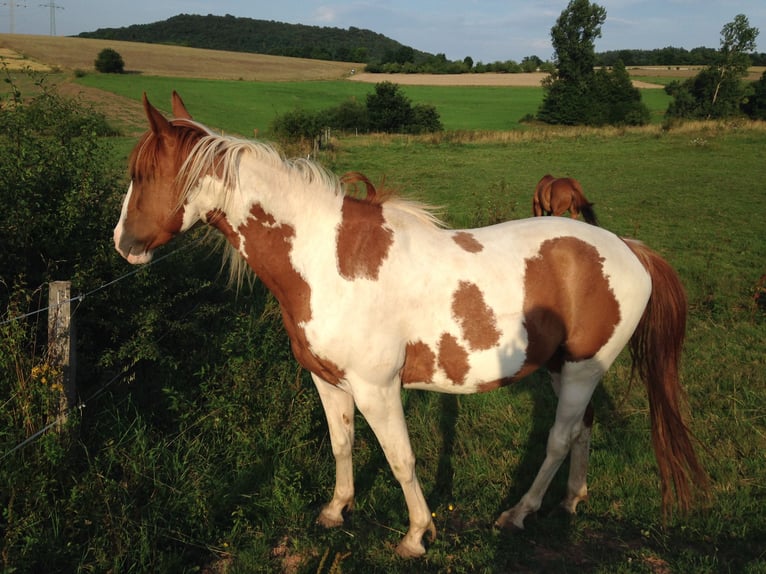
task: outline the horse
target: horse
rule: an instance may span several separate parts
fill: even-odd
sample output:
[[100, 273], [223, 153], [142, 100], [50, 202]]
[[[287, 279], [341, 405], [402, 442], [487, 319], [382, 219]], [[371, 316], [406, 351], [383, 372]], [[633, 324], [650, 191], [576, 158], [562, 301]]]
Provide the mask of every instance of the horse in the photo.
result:
[[[460, 394], [484, 392], [511, 384], [542, 368], [548, 368], [558, 404], [542, 464], [528, 491], [496, 520], [496, 526], [523, 529], [525, 517], [538, 509], [548, 486], [567, 454], [572, 457], [563, 508], [572, 514], [588, 494], [586, 479], [593, 414], [591, 397], [600, 379], [626, 345], [648, 393], [652, 441], [659, 469], [663, 512], [676, 507], [687, 512], [707, 479], [694, 451], [693, 439], [682, 414], [683, 392], [677, 376], [686, 322], [686, 295], [678, 275], [662, 257], [639, 241], [620, 238], [603, 228], [568, 219], [530, 218], [473, 229], [448, 229], [427, 205], [378, 188], [360, 173], [340, 178], [309, 159], [286, 159], [268, 144], [221, 135], [193, 120], [178, 93], [172, 92], [172, 118], [167, 118], [142, 96], [149, 127], [132, 150], [129, 162], [130, 181], [112, 239], [118, 252], [132, 264], [149, 263], [156, 249], [201, 221], [222, 234], [242, 265], [247, 265], [277, 299], [294, 357], [311, 375], [327, 419], [336, 473], [333, 495], [316, 520], [325, 527], [339, 527], [354, 501], [352, 454], [355, 409], [359, 410], [371, 427], [402, 490], [409, 515], [409, 528], [396, 549], [403, 558], [424, 555], [424, 536], [436, 537], [434, 522], [418, 480], [401, 399], [401, 388]], [[361, 183], [367, 194], [349, 192]]]
[[571, 218], [576, 219], [581, 212], [585, 221], [593, 225], [599, 225], [592, 205], [586, 198], [578, 181], [573, 178], [556, 178], [547, 173], [537, 184], [533, 197], [533, 216], [553, 215], [560, 216], [569, 210]]

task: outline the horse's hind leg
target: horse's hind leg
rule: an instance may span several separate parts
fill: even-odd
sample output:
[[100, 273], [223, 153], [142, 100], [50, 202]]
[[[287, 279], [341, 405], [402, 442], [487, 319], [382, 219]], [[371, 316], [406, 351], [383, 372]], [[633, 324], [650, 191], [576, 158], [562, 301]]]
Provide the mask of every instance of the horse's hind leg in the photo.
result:
[[329, 503], [324, 506], [316, 521], [327, 528], [339, 526], [343, 523], [343, 510], [353, 506], [354, 492], [352, 456], [352, 449], [354, 438], [354, 401], [352, 395], [313, 375], [311, 375], [317, 388], [327, 419], [332, 448], [336, 464], [336, 481], [333, 497]]
[[[579, 503], [586, 500], [588, 496], [587, 483], [587, 474], [589, 462], [590, 445], [594, 412], [592, 402], [589, 402], [584, 415], [582, 430], [572, 444], [570, 451], [570, 463], [567, 487], [567, 493], [560, 506], [569, 513], [574, 514]], [[551, 372], [551, 383], [557, 398], [560, 393], [560, 373]]]
[[593, 392], [601, 376], [601, 372], [594, 372], [592, 363], [565, 363], [561, 377], [561, 383], [554, 382], [554, 389], [559, 385], [559, 398], [555, 422], [549, 434], [545, 459], [531, 487], [514, 507], [502, 513], [496, 522], [496, 526], [523, 529], [525, 516], [539, 509], [544, 495], [548, 488], [552, 479], [566, 456], [572, 451], [573, 466], [570, 472], [567, 497], [563, 504], [573, 510], [580, 498], [588, 493], [585, 480], [588, 461], [587, 457], [590, 439], [590, 428], [586, 424], [585, 415]]
[[570, 452], [570, 466], [566, 496], [560, 506], [569, 513], [574, 515], [578, 504], [588, 499], [587, 476], [593, 418], [593, 407], [590, 402], [584, 416], [582, 430], [572, 444]]

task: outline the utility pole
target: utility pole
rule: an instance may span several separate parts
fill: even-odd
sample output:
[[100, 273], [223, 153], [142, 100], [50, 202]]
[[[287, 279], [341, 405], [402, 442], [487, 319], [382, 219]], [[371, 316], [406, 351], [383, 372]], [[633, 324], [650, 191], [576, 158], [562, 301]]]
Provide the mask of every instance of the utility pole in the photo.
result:
[[50, 35], [55, 37], [56, 33], [55, 12], [57, 9], [61, 10], [65, 9], [61, 6], [56, 4], [55, 0], [51, 0], [45, 4], [40, 4], [41, 7], [48, 7], [50, 10]]
[[14, 35], [15, 31], [15, 7], [26, 8], [26, 5], [18, 3], [12, 0], [8, 2], [4, 2], [0, 4], [4, 6], [8, 6], [9, 10], [9, 33]]

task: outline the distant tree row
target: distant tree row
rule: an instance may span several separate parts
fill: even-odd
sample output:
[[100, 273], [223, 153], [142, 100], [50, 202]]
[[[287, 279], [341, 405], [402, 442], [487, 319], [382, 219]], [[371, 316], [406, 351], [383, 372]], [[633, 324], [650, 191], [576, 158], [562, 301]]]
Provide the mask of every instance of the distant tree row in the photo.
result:
[[[665, 47], [665, 48], [649, 50], [628, 49], [608, 51], [596, 54], [596, 65], [609, 67], [614, 65], [617, 61], [621, 61], [627, 66], [666, 66], [670, 67], [681, 66], [702, 66], [709, 65], [717, 61], [719, 51], [713, 48], [699, 47], [688, 50], [678, 47]], [[766, 53], [758, 53], [754, 52], [748, 55], [752, 66], [766, 66]]]
[[[346, 29], [303, 25], [228, 16], [181, 14], [162, 21], [119, 28], [104, 28], [91, 32], [80, 33], [80, 37], [179, 45], [202, 48], [361, 63], [367, 64], [367, 71], [386, 73], [458, 73], [551, 71], [552, 63], [541, 59], [535, 55], [526, 56], [519, 62], [512, 60], [483, 63], [468, 56], [461, 60], [448, 60], [443, 53], [431, 54], [406, 46], [381, 34], [354, 27]], [[596, 66], [613, 66], [619, 59], [627, 66], [666, 66], [709, 65], [715, 61], [717, 50], [703, 47], [687, 50], [683, 48], [667, 47], [653, 50], [628, 49], [598, 53], [593, 60]], [[753, 65], [766, 65], [766, 53], [753, 53], [749, 56]]]

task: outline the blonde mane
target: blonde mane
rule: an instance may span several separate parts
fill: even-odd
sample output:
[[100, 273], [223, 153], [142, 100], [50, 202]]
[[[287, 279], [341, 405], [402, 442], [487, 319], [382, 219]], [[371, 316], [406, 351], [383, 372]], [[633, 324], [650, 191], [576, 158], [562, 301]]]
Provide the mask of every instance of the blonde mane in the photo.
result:
[[[223, 213], [230, 211], [230, 205], [239, 199], [237, 192], [239, 188], [239, 164], [244, 153], [252, 155], [254, 159], [275, 168], [284, 170], [308, 184], [316, 183], [330, 195], [354, 197], [358, 200], [375, 204], [382, 204], [414, 217], [424, 224], [435, 227], [446, 227], [437, 215], [437, 208], [416, 200], [403, 197], [383, 184], [377, 187], [364, 175], [358, 172], [351, 172], [339, 177], [314, 161], [302, 158], [287, 159], [270, 144], [213, 133], [203, 125], [191, 120], [177, 119], [172, 121], [174, 126], [184, 128], [178, 132], [180, 143], [177, 147], [176, 163], [178, 167], [176, 180], [177, 208], [180, 209], [193, 193], [200, 179], [207, 175], [214, 175], [223, 182], [225, 196], [221, 204]], [[236, 249], [222, 238], [225, 245], [222, 267], [229, 266], [229, 283], [240, 287], [246, 277], [251, 281], [253, 275]], [[142, 172], [139, 165], [156, 157], [156, 143], [149, 132], [137, 149], [131, 161], [131, 175]], [[360, 184], [364, 187], [366, 194], [359, 198], [356, 192]]]

